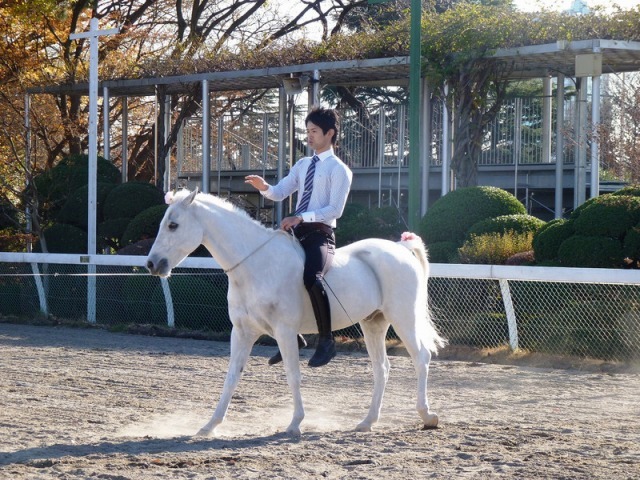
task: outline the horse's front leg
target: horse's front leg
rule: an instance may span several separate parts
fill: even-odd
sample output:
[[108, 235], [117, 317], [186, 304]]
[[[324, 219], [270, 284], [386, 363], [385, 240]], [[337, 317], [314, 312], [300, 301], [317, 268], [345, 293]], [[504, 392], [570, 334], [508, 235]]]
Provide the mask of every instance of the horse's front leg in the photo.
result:
[[286, 373], [287, 382], [292, 394], [294, 406], [294, 410], [292, 419], [286, 431], [290, 434], [297, 435], [301, 435], [300, 425], [305, 416], [303, 402], [301, 392], [301, 379], [299, 355], [296, 332], [288, 329], [287, 330], [276, 333], [276, 338], [281, 352]]
[[206, 425], [200, 429], [197, 435], [201, 435], [206, 436], [214, 433], [216, 427], [224, 421], [231, 399], [239, 381], [250, 354], [252, 347], [258, 336], [239, 328], [234, 327], [231, 332], [229, 368], [226, 376], [222, 393], [220, 399], [212, 417]]

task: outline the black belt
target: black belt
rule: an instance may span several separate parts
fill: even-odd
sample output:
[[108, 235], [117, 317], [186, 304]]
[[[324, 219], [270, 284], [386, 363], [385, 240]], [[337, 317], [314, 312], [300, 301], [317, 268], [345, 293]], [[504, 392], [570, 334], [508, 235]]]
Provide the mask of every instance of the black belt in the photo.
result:
[[314, 232], [320, 232], [328, 236], [333, 235], [334, 229], [330, 226], [324, 223], [320, 222], [303, 222], [295, 227], [295, 233], [298, 238], [304, 235]]

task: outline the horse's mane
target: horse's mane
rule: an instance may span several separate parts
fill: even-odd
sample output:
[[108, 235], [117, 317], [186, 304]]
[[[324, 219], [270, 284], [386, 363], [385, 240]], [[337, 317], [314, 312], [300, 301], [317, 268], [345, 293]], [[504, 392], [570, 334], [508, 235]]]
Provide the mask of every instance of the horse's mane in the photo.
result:
[[[250, 216], [246, 211], [227, 200], [212, 194], [200, 192], [195, 196], [197, 201], [210, 207], [222, 209], [235, 214], [268, 231], [272, 231], [272, 230]], [[192, 193], [192, 192], [187, 189], [182, 189], [171, 195], [171, 203], [178, 202], [182, 200]]]
[[[230, 202], [230, 201], [208, 193], [198, 192], [195, 199], [199, 202], [234, 213], [268, 230], [269, 229], [253, 218], [246, 211]], [[173, 203], [177, 203], [189, 196], [192, 192], [186, 189], [181, 189], [167, 197], [166, 201], [170, 204]]]
[[[289, 239], [296, 252], [302, 257], [302, 249], [298, 242], [294, 236], [280, 229], [273, 230], [267, 227], [257, 220], [252, 217], [243, 209], [235, 205], [229, 201], [218, 196], [202, 192], [196, 194], [195, 200], [213, 210], [220, 209], [230, 212], [244, 219], [251, 225], [253, 225], [273, 235], [283, 235]], [[175, 192], [166, 193], [165, 202], [171, 205], [179, 202], [183, 200], [193, 192], [187, 189], [182, 189]]]

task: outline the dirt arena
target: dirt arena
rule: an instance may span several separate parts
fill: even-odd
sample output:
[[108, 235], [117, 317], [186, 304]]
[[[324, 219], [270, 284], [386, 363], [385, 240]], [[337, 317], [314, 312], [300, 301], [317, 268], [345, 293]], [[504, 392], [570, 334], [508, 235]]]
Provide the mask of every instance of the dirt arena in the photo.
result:
[[[229, 344], [217, 342], [120, 334], [96, 330], [0, 324], [0, 478], [5, 479], [271, 479], [371, 479], [466, 478], [625, 479], [640, 478], [640, 377], [637, 373], [531, 367], [435, 359], [431, 367], [429, 399], [440, 418], [440, 429], [423, 431], [416, 412], [414, 371], [408, 357], [392, 356], [392, 369], [381, 420], [372, 434], [352, 431], [366, 413], [372, 386], [368, 357], [360, 352], [341, 353], [326, 368], [310, 369], [303, 363], [303, 394], [307, 413], [301, 438], [283, 434], [292, 414], [291, 401], [281, 366], [268, 367], [266, 360], [276, 349], [256, 346], [229, 410], [228, 417], [215, 438], [191, 437], [208, 419], [219, 396], [227, 366]], [[312, 350], [302, 351], [303, 362], [310, 357]]]

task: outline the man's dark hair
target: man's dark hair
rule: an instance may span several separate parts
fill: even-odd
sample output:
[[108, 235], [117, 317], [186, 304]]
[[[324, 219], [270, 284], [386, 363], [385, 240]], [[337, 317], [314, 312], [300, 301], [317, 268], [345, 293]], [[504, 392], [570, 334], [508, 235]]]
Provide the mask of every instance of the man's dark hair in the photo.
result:
[[336, 110], [315, 106], [305, 118], [305, 126], [309, 121], [320, 127], [325, 135], [330, 129], [334, 129], [334, 135], [332, 138], [332, 144], [336, 144], [339, 131], [339, 117]]

